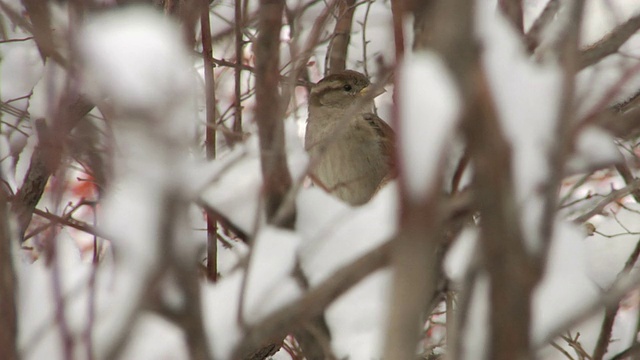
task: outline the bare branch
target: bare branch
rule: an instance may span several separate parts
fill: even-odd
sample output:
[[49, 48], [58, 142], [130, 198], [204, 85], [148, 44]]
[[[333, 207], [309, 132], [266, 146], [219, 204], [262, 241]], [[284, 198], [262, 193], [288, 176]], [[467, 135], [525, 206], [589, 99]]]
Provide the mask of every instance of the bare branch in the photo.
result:
[[632, 17], [624, 23], [615, 28], [614, 30], [598, 42], [584, 50], [581, 51], [579, 59], [579, 64], [580, 68], [585, 68], [598, 62], [607, 56], [616, 53], [623, 44], [640, 29], [640, 14]]
[[507, 18], [519, 33], [522, 34], [524, 33], [523, 17], [522, 0], [499, 0], [498, 3], [499, 7]]
[[66, 112], [65, 117], [55, 122], [56, 129], [46, 129], [44, 119], [36, 119], [36, 127], [39, 133], [40, 142], [35, 149], [31, 159], [30, 165], [23, 181], [23, 185], [18, 191], [14, 200], [12, 210], [17, 213], [21, 238], [23, 236], [31, 219], [33, 212], [43, 193], [48, 179], [58, 166], [62, 156], [62, 146], [70, 130], [93, 108], [93, 104], [88, 101], [80, 95], [72, 96], [66, 95], [61, 103], [61, 109]]
[[48, 2], [33, 0], [23, 0], [22, 2], [26, 10], [29, 14], [30, 19], [32, 23], [32, 32], [43, 60], [54, 55], [56, 53], [51, 28], [51, 21]]
[[583, 214], [574, 219], [573, 222], [577, 224], [581, 224], [588, 220], [592, 217], [596, 215], [601, 214], [605, 207], [611, 203], [636, 191], [640, 188], [640, 179], [636, 179], [626, 185], [624, 188], [617, 190], [613, 191], [608, 195], [601, 200], [595, 207]]
[[409, 204], [405, 198], [404, 209], [399, 233], [392, 243], [393, 247], [392, 251], [393, 279], [392, 296], [389, 311], [389, 320], [383, 359], [413, 359], [420, 332], [420, 321], [422, 313], [427, 307], [435, 292], [438, 273], [437, 256], [437, 246], [439, 242], [442, 227], [441, 210], [440, 203], [432, 197], [420, 204]]
[[355, 0], [345, 0], [338, 3], [338, 16], [334, 30], [332, 39], [329, 46], [329, 62], [327, 67], [329, 75], [346, 69], [346, 63], [348, 46], [350, 41], [350, 37], [352, 26], [352, 20], [355, 9]]
[[329, 304], [356, 284], [375, 271], [385, 266], [389, 260], [391, 242], [386, 242], [373, 250], [347, 265], [336, 271], [323, 282], [312, 289], [299, 300], [277, 311], [249, 330], [235, 350], [232, 358], [241, 359], [254, 349], [271, 341], [282, 339], [292, 329], [302, 323], [322, 313]]
[[[268, 222], [273, 218], [290, 188], [292, 180], [287, 167], [285, 152], [284, 135], [283, 111], [282, 100], [279, 94], [279, 63], [280, 33], [284, 4], [283, 0], [260, 0], [259, 26], [260, 30], [256, 47], [256, 108], [260, 110], [256, 114], [260, 144], [261, 164], [263, 175], [266, 210]], [[291, 214], [281, 225], [292, 228], [295, 214]]]
[[[58, 112], [52, 122], [54, 126], [48, 130], [43, 119], [36, 119], [36, 129], [39, 133], [40, 142], [32, 155], [30, 165], [23, 181], [23, 185], [16, 195], [11, 210], [17, 214], [20, 234], [22, 238], [31, 219], [33, 211], [41, 197], [49, 177], [57, 168], [62, 155], [62, 145], [71, 129], [93, 108], [93, 104], [81, 95], [71, 94], [69, 90], [62, 98], [58, 108]], [[69, 68], [68, 61], [55, 49], [51, 30], [48, 3], [31, 0], [25, 0], [23, 3], [32, 22], [31, 24], [4, 3], [0, 1], [0, 8], [17, 24], [33, 34], [43, 59], [51, 58], [64, 68]]]
[[538, 46], [540, 42], [540, 37], [544, 29], [550, 24], [557, 13], [560, 5], [558, 0], [549, 0], [545, 6], [542, 12], [534, 22], [527, 33], [525, 37], [525, 42], [529, 51], [533, 53]]
[[[631, 170], [628, 165], [624, 162], [622, 163], [614, 165], [616, 169], [627, 185], [631, 183], [635, 180], [635, 178]], [[639, 203], [640, 203], [640, 189], [636, 189], [635, 191], [632, 191], [631, 195], [633, 196], [635, 201]]]
[[291, 82], [295, 81], [299, 78], [302, 71], [309, 61], [310, 58], [313, 53], [313, 49], [319, 44], [322, 32], [328, 20], [332, 10], [336, 7], [339, 2], [338, 0], [332, 0], [314, 22], [314, 24], [308, 37], [305, 43], [305, 47], [300, 53], [294, 64], [291, 74]]

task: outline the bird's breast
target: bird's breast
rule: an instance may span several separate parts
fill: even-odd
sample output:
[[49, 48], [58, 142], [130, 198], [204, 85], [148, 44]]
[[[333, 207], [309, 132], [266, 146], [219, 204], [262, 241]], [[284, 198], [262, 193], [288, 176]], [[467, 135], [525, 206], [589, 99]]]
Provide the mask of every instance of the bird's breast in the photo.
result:
[[387, 162], [382, 152], [379, 138], [375, 130], [360, 117], [356, 117], [353, 121], [345, 122], [336, 122], [330, 126], [317, 126], [310, 122], [307, 128], [306, 145], [315, 164], [312, 168], [312, 173], [317, 181], [321, 182], [323, 187], [348, 203], [355, 205], [363, 204], [370, 199], [377, 189], [388, 170]]

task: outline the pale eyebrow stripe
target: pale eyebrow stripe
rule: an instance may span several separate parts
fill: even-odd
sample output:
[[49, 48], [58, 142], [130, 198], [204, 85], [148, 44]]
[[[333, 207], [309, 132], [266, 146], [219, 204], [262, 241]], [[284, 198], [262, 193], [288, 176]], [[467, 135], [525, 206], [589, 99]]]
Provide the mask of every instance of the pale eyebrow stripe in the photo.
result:
[[312, 94], [316, 94], [324, 92], [328, 90], [335, 89], [340, 89], [341, 85], [339, 81], [338, 81], [332, 80], [334, 81], [322, 82], [313, 87], [311, 91]]

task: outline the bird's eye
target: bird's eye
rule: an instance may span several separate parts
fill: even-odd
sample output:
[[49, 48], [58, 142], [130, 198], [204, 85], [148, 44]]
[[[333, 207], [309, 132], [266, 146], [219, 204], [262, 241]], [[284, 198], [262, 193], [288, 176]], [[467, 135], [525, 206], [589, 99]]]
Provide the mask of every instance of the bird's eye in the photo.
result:
[[350, 92], [352, 90], [352, 86], [348, 84], [347, 84], [343, 86], [343, 89], [348, 92]]

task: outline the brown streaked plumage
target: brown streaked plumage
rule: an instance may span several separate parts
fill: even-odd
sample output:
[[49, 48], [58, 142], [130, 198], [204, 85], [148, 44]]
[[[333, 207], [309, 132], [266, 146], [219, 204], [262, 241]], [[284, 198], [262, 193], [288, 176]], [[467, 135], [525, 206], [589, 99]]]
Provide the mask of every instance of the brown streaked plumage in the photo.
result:
[[392, 129], [381, 119], [373, 113], [373, 98], [383, 92], [371, 93], [371, 84], [365, 76], [355, 71], [348, 70], [325, 77], [312, 88], [309, 98], [309, 114], [305, 142], [305, 147], [310, 153], [312, 160], [311, 176], [315, 183], [344, 201], [352, 205], [360, 205], [366, 203], [382, 185], [395, 175], [393, 157], [395, 137]]

